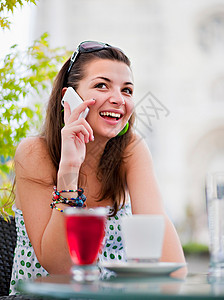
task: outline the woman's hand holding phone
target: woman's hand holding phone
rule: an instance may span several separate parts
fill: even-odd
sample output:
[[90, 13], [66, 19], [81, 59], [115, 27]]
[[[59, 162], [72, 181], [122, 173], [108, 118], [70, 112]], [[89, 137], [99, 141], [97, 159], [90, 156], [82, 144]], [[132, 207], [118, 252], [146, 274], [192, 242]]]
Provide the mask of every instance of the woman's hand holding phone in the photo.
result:
[[[73, 98], [73, 99], [67, 101], [64, 95], [62, 102], [62, 105], [64, 105], [64, 119], [65, 125], [61, 132], [62, 138], [61, 163], [78, 168], [79, 169], [85, 158], [86, 150], [86, 146], [85, 144], [89, 142], [94, 140], [93, 131], [89, 123], [85, 120], [83, 116], [83, 112], [87, 112], [89, 106], [93, 105], [95, 102], [95, 100], [90, 100], [82, 101], [78, 103], [77, 99]], [[73, 105], [69, 104], [68, 102], [75, 104]], [[71, 110], [71, 106], [73, 107]], [[76, 101], [76, 103], [73, 102]]]

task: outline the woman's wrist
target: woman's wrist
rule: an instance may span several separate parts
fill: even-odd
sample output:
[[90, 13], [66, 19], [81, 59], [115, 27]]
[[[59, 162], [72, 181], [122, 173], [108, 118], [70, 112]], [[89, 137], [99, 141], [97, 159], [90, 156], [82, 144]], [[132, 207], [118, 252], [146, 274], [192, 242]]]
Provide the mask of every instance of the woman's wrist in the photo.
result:
[[79, 172], [81, 165], [79, 162], [68, 159], [64, 159], [62, 158], [59, 164], [59, 168], [58, 173], [75, 173]]
[[77, 189], [78, 179], [80, 167], [74, 166], [70, 164], [64, 164], [60, 163], [58, 172], [57, 177], [57, 188], [58, 190], [69, 189], [73, 189], [73, 190]]

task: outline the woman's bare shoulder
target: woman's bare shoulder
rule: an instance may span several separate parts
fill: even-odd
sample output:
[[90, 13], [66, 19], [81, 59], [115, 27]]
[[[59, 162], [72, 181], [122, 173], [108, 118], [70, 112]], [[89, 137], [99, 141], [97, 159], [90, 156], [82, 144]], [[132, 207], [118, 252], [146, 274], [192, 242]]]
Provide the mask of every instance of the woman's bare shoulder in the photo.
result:
[[46, 177], [53, 175], [55, 171], [55, 167], [54, 167], [48, 151], [45, 139], [42, 137], [30, 137], [26, 138], [20, 142], [16, 150], [15, 157], [14, 159], [15, 163], [16, 171], [22, 173], [33, 178], [41, 178]]
[[19, 161], [24, 158], [28, 159], [29, 160], [34, 156], [38, 154], [42, 157], [42, 158], [47, 156], [47, 148], [46, 143], [44, 138], [40, 137], [29, 137], [22, 140], [17, 147], [15, 155], [15, 161], [19, 160]]
[[129, 167], [133, 167], [137, 164], [146, 162], [151, 164], [152, 162], [152, 158], [150, 150], [147, 144], [144, 139], [140, 136], [136, 134], [135, 133], [132, 137], [132, 139], [128, 145], [125, 151], [126, 155], [125, 154], [126, 160], [126, 166]]
[[144, 139], [140, 136], [136, 134], [133, 134], [132, 138], [128, 145], [126, 149], [126, 153], [130, 155], [130, 156], [137, 155], [141, 153], [146, 153], [151, 156], [150, 151]]

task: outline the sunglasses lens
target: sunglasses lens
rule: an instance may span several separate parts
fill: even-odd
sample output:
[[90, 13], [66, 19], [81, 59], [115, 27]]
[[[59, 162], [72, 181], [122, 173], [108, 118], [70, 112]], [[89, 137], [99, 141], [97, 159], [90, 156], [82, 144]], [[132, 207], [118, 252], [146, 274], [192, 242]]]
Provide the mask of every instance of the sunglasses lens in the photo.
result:
[[89, 42], [85, 42], [80, 45], [80, 49], [82, 49], [82, 51], [86, 52], [93, 51], [97, 51], [97, 50], [105, 48], [105, 44], [97, 42], [91, 41], [87, 41]]

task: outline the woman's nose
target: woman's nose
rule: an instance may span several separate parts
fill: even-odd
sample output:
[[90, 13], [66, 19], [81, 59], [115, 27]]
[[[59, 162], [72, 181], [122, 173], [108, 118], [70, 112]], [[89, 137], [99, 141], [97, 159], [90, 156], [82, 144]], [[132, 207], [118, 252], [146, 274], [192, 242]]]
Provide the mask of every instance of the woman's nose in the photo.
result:
[[116, 92], [118, 93], [113, 93], [110, 98], [110, 102], [113, 104], [122, 105], [126, 104], [125, 103], [123, 96], [120, 92]]

